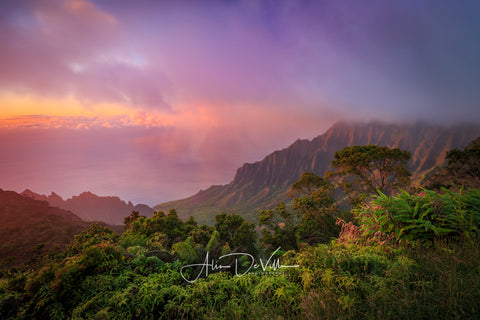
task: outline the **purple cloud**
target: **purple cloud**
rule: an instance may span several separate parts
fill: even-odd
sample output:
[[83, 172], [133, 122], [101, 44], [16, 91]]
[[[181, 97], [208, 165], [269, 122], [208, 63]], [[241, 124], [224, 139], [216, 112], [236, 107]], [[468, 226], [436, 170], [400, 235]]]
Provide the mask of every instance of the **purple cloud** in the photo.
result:
[[2, 90], [13, 90], [19, 92], [28, 92], [43, 96], [61, 97], [72, 95], [86, 104], [105, 103], [119, 103], [136, 108], [153, 108], [164, 109], [169, 107], [162, 94], [168, 90], [168, 81], [156, 67], [143, 66], [141, 58], [124, 44], [129, 40], [123, 38], [120, 24], [115, 17], [101, 10], [92, 3], [84, 0], [59, 1], [31, 1], [27, 7], [14, 5], [8, 2], [3, 3], [5, 19], [0, 20], [0, 40], [4, 49], [0, 55], [0, 85]]

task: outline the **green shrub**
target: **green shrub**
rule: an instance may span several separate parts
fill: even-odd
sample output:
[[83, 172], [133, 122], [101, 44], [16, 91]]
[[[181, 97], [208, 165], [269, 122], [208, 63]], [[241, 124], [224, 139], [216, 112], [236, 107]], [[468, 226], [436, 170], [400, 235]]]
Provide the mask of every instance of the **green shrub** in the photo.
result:
[[458, 193], [443, 189], [443, 194], [424, 189], [419, 195], [412, 195], [404, 191], [395, 196], [389, 197], [381, 193], [366, 206], [356, 209], [355, 213], [366, 234], [372, 234], [378, 231], [386, 233], [394, 233], [397, 239], [402, 239], [412, 241], [417, 240], [430, 246], [435, 239], [445, 237], [458, 239], [464, 237], [471, 239], [480, 234], [480, 190], [476, 189], [462, 190]]
[[172, 248], [172, 249], [175, 253], [180, 259], [181, 260], [187, 263], [191, 263], [197, 260], [199, 258], [198, 257], [194, 248], [189, 244], [185, 241], [183, 242], [179, 242], [174, 244]]

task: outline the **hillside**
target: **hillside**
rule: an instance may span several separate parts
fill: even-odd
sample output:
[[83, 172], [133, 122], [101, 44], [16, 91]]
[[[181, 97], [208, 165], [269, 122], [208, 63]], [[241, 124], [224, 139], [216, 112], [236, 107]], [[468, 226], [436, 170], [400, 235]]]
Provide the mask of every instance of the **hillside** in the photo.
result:
[[46, 201], [52, 206], [71, 211], [83, 219], [89, 221], [102, 221], [109, 224], [119, 225], [123, 225], [123, 219], [131, 214], [132, 211], [138, 211], [141, 215], [148, 216], [152, 216], [153, 210], [146, 205], [140, 204], [134, 205], [130, 202], [127, 203], [118, 197], [109, 196], [107, 197], [102, 197], [89, 192], [84, 192], [77, 196], [64, 200], [60, 196], [53, 192], [48, 196], [38, 194], [27, 189], [21, 194], [34, 199]]
[[73, 213], [51, 206], [47, 202], [32, 199], [11, 191], [0, 190], [0, 260], [3, 266], [16, 264], [24, 261], [34, 255], [33, 250], [40, 245], [45, 245], [44, 250], [51, 250], [57, 247], [63, 247], [72, 240], [74, 235], [87, 228], [91, 223], [85, 222]]
[[[95, 221], [85, 221], [72, 212], [50, 205], [47, 201], [31, 199], [32, 197], [19, 194], [13, 191], [5, 191], [0, 189], [0, 267], [19, 264], [27, 260], [35, 255], [35, 249], [41, 245], [43, 252], [65, 247], [73, 238], [77, 234], [86, 229]], [[110, 228], [117, 233], [123, 233], [123, 226], [117, 225], [109, 225], [103, 222], [97, 222], [101, 225]]]
[[310, 171], [322, 176], [328, 169], [335, 152], [347, 146], [373, 144], [381, 146], [396, 147], [410, 151], [412, 155], [409, 165], [414, 183], [420, 181], [424, 175], [436, 167], [443, 164], [446, 152], [451, 149], [465, 146], [475, 138], [480, 136], [480, 126], [470, 125], [444, 126], [424, 123], [420, 122], [412, 124], [392, 124], [379, 122], [363, 123], [350, 123], [340, 122], [335, 124], [323, 134], [311, 140], [298, 140], [288, 147], [270, 154], [261, 161], [245, 164], [237, 170], [235, 177], [229, 184], [220, 186], [213, 186], [185, 199], [159, 204], [153, 209], [166, 211], [172, 208], [176, 209], [180, 217], [185, 218], [191, 215], [200, 222], [212, 223], [215, 215], [224, 211], [228, 212], [233, 211], [251, 221], [256, 222], [258, 210], [271, 207], [279, 201], [285, 199], [285, 192], [300, 176], [304, 171]]

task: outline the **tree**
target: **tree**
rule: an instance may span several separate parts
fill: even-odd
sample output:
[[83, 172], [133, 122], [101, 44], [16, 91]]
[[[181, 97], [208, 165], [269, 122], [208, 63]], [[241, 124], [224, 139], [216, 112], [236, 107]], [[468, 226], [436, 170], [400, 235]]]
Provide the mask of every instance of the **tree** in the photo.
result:
[[[174, 243], [185, 240], [189, 234], [196, 228], [196, 221], [192, 218], [185, 222], [182, 221], [175, 210], [171, 209], [167, 214], [161, 211], [155, 212], [151, 218], [139, 215], [138, 212], [134, 212], [128, 217], [124, 219], [126, 226], [126, 230], [124, 234], [124, 243], [128, 244], [137, 243], [137, 245], [148, 242], [148, 238], [155, 236], [163, 238], [162, 244], [167, 248], [171, 248]], [[129, 241], [125, 241], [128, 237]]]
[[330, 238], [338, 235], [339, 229], [335, 224], [335, 221], [338, 216], [340, 211], [334, 198], [334, 186], [327, 180], [313, 173], [305, 172], [292, 186], [287, 194], [294, 200], [289, 211], [284, 203], [280, 203], [272, 210], [260, 211], [259, 224], [264, 227], [262, 233], [261, 244], [267, 247], [282, 247], [283, 250], [298, 249], [298, 242], [317, 243], [323, 243], [328, 242]]
[[262, 230], [262, 236], [260, 240], [261, 245], [274, 250], [279, 247], [283, 250], [298, 250], [298, 239], [297, 232], [299, 221], [300, 220], [297, 214], [288, 210], [283, 202], [278, 203], [275, 208], [276, 209], [262, 210], [259, 215], [259, 225], [264, 227]]
[[189, 235], [193, 238], [194, 242], [201, 245], [201, 246], [206, 247], [210, 240], [212, 236], [213, 228], [204, 224], [190, 231]]
[[440, 189], [442, 186], [450, 189], [459, 189], [460, 186], [475, 188], [480, 188], [480, 137], [478, 137], [463, 149], [452, 149], [445, 155], [448, 162], [446, 166], [438, 169], [423, 182], [423, 185], [432, 189]]
[[101, 225], [97, 223], [94, 223], [85, 230], [78, 234], [74, 236], [74, 240], [68, 245], [68, 250], [69, 254], [76, 254], [84, 250], [89, 247], [96, 245], [103, 244], [107, 244], [112, 245], [117, 243], [120, 238], [120, 236], [109, 228]]
[[255, 254], [257, 250], [256, 246], [257, 236], [255, 230], [255, 224], [245, 221], [243, 217], [235, 214], [229, 214], [223, 213], [215, 216], [215, 228], [218, 232], [220, 242], [229, 244], [229, 246], [235, 250], [241, 250], [246, 251], [251, 254]]
[[338, 236], [339, 228], [334, 224], [339, 214], [339, 209], [334, 197], [334, 186], [330, 181], [310, 172], [304, 172], [298, 181], [293, 184], [289, 193], [293, 200], [292, 209], [297, 212], [301, 218], [298, 233], [300, 240], [309, 243], [328, 242], [331, 237]]
[[366, 145], [364, 146], [357, 146], [347, 147], [335, 153], [332, 165], [336, 171], [327, 173], [325, 176], [334, 181], [336, 185], [340, 187], [348, 197], [353, 205], [358, 205], [364, 198], [374, 194], [379, 190], [388, 195], [395, 193], [399, 188], [403, 188], [409, 186], [410, 174], [407, 165], [411, 156], [410, 152], [396, 148], [381, 147], [373, 145]]
[[179, 217], [175, 209], [171, 209], [165, 217], [163, 217], [163, 229], [159, 231], [166, 233], [169, 239], [167, 242], [168, 246], [174, 245], [172, 244], [186, 239], [187, 235], [186, 225], [184, 223]]
[[301, 176], [291, 187], [288, 194], [294, 201], [294, 209], [301, 210], [303, 214], [314, 214], [318, 212], [335, 211], [336, 209], [336, 203], [334, 197], [334, 186], [330, 181], [310, 172], [304, 172]]
[[133, 222], [140, 218], [140, 217], [144, 217], [140, 215], [138, 211], [132, 211], [130, 215], [129, 216], [124, 218], [124, 229], [126, 230], [130, 228]]

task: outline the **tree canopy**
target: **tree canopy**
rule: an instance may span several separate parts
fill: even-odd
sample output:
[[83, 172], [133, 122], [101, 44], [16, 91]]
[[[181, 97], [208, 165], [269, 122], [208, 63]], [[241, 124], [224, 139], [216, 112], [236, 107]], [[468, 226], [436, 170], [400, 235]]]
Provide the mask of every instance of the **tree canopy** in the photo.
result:
[[463, 149], [452, 149], [445, 155], [448, 162], [445, 167], [439, 168], [424, 181], [424, 185], [430, 188], [437, 189], [444, 187], [451, 189], [457, 189], [461, 186], [477, 188], [480, 188], [480, 137], [478, 137]]
[[233, 249], [241, 250], [253, 253], [256, 253], [256, 245], [257, 237], [254, 224], [246, 221], [243, 217], [235, 214], [229, 214], [224, 213], [215, 216], [215, 228], [219, 234], [219, 239]]
[[273, 209], [261, 211], [259, 218], [259, 225], [264, 226], [261, 241], [263, 245], [273, 247], [281, 247], [285, 250], [298, 248], [298, 242], [313, 243], [324, 243], [329, 241], [333, 237], [337, 236], [339, 229], [334, 223], [340, 212], [334, 197], [334, 186], [327, 180], [311, 172], [305, 172], [301, 176], [292, 186], [288, 194], [293, 199], [289, 209], [284, 203], [280, 203]]
[[335, 153], [332, 165], [335, 170], [327, 173], [326, 176], [334, 181], [345, 193], [350, 199], [353, 205], [360, 203], [365, 197], [374, 194], [379, 190], [388, 195], [392, 194], [400, 188], [408, 186], [410, 179], [410, 172], [408, 168], [408, 162], [411, 157], [410, 152], [396, 148], [391, 149], [387, 147], [382, 147], [374, 145], [366, 145], [364, 146], [357, 146], [347, 147]]

